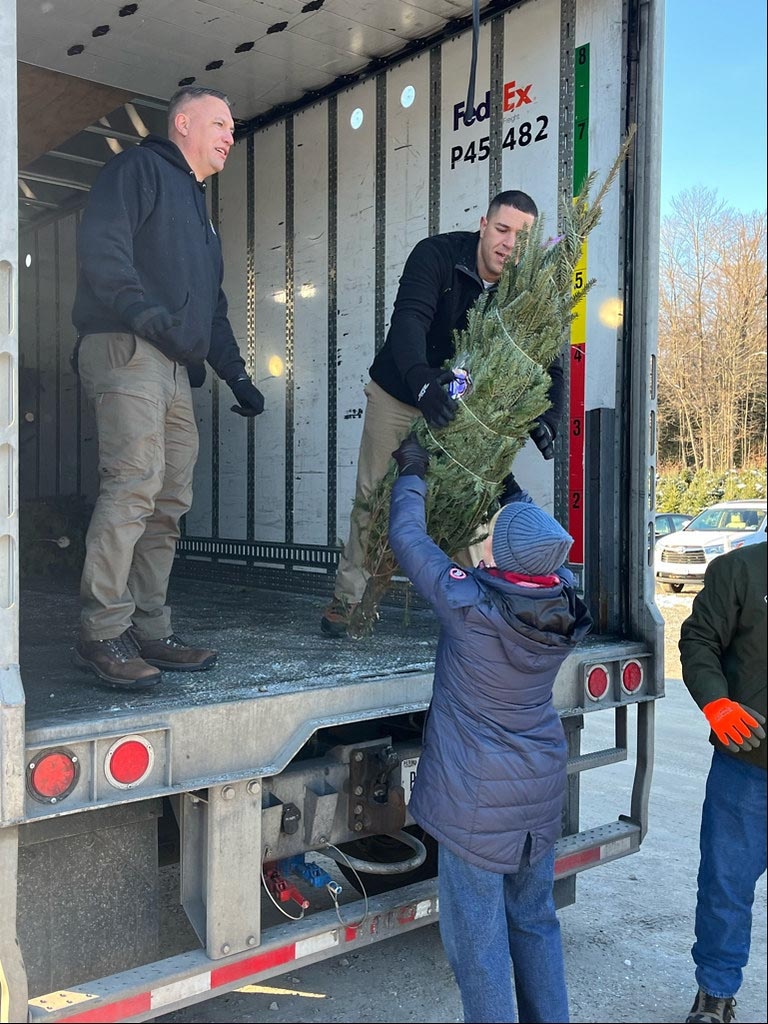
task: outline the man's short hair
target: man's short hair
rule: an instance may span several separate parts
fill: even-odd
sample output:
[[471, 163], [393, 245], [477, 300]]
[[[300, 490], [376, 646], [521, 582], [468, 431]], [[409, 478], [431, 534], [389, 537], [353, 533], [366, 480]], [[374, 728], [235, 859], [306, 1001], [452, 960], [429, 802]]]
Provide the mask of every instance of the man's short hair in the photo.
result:
[[231, 103], [227, 95], [218, 90], [210, 88], [194, 86], [185, 86], [180, 88], [174, 93], [169, 102], [168, 109], [168, 121], [169, 127], [173, 125], [175, 117], [179, 111], [188, 101], [200, 98], [206, 96], [211, 96], [221, 100], [231, 108]]
[[495, 196], [489, 205], [486, 217], [489, 218], [502, 206], [510, 206], [523, 213], [538, 218], [538, 209], [533, 199], [527, 194], [518, 190], [508, 190], [500, 193]]

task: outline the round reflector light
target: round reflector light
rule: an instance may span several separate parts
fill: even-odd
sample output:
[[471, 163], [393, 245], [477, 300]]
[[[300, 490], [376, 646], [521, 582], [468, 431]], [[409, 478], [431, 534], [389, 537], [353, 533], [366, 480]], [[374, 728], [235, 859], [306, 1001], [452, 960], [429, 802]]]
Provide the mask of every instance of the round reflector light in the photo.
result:
[[642, 663], [634, 659], [625, 663], [622, 668], [621, 677], [621, 684], [624, 691], [628, 693], [634, 693], [639, 689], [642, 684], [644, 675]]
[[585, 686], [587, 694], [591, 700], [597, 701], [603, 698], [608, 691], [610, 678], [607, 668], [601, 664], [592, 666], [589, 670], [586, 677]]
[[78, 758], [66, 749], [55, 749], [43, 753], [29, 762], [27, 766], [27, 781], [29, 790], [33, 797], [44, 802], [55, 804], [65, 797], [74, 789], [79, 777], [80, 768]]
[[116, 788], [127, 789], [137, 786], [146, 779], [152, 769], [154, 761], [154, 752], [150, 743], [143, 736], [131, 735], [117, 740], [107, 751], [104, 764], [105, 775], [110, 783]]

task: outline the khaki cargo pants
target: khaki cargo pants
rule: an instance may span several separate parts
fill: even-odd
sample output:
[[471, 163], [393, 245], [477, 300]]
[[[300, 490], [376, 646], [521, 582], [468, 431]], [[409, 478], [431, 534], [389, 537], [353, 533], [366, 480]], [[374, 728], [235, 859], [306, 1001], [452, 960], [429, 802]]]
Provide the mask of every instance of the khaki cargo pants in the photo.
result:
[[[355, 499], [367, 498], [386, 474], [391, 462], [392, 453], [408, 434], [413, 424], [421, 415], [417, 409], [392, 397], [373, 381], [369, 381], [364, 390], [367, 398], [358, 464]], [[366, 535], [367, 515], [354, 508], [351, 516], [349, 538], [340, 558], [333, 595], [349, 604], [358, 603], [362, 598], [369, 575], [363, 568], [367, 540]]]
[[86, 538], [86, 556], [81, 581], [81, 638], [86, 641], [115, 638], [133, 625], [144, 639], [159, 639], [172, 633], [170, 609], [165, 601], [182, 515], [191, 507], [192, 479], [198, 452], [198, 438], [187, 368], [168, 359], [149, 343], [131, 333], [85, 335], [79, 348], [79, 374], [85, 393], [94, 405], [98, 436], [100, 490]]

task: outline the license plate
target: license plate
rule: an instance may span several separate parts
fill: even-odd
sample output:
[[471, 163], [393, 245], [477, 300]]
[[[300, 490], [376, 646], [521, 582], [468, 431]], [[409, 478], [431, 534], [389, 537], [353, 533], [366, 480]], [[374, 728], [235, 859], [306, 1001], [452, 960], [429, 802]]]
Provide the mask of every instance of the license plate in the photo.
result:
[[410, 800], [414, 782], [415, 781], [419, 759], [418, 757], [404, 758], [401, 764], [401, 785], [404, 791], [404, 797], [406, 805]]

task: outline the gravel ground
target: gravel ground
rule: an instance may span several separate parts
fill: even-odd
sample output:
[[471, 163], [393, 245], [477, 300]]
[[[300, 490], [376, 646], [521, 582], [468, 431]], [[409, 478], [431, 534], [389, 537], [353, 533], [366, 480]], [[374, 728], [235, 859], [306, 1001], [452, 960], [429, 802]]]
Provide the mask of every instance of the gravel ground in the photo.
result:
[[[639, 853], [580, 875], [576, 903], [561, 913], [572, 1022], [672, 1022], [685, 1020], [695, 989], [690, 949], [692, 940], [699, 822], [705, 780], [711, 754], [705, 724], [682, 684], [676, 645], [681, 622], [689, 614], [693, 593], [656, 596], [666, 623], [667, 697], [657, 705], [656, 753], [648, 835]], [[312, 1022], [377, 1022], [441, 1024], [463, 1020], [458, 993], [442, 949], [436, 924], [271, 980], [266, 984], [226, 995], [159, 1018], [175, 1024], [230, 1024]], [[758, 884], [754, 912], [752, 953], [738, 1001], [738, 1024], [768, 1021], [766, 998], [766, 876]], [[582, 825], [597, 824], [627, 812], [631, 765], [621, 764], [586, 774], [582, 788]], [[593, 750], [611, 743], [610, 716], [593, 715], [588, 718], [585, 741]]]

